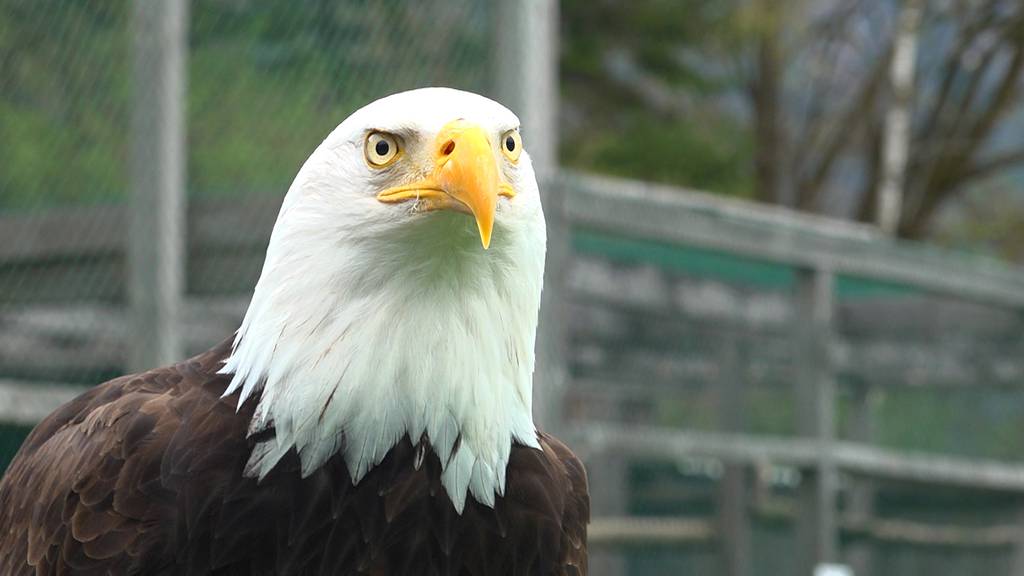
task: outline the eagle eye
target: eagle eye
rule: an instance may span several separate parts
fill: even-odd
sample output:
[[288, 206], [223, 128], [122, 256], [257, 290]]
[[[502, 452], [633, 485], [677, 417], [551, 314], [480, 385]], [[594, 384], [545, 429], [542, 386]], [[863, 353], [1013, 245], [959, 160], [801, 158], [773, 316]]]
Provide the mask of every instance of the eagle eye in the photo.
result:
[[401, 150], [400, 139], [395, 135], [389, 133], [376, 131], [369, 134], [366, 139], [364, 147], [364, 153], [366, 161], [371, 167], [378, 168], [382, 168], [390, 165], [399, 157]]
[[521, 137], [517, 129], [513, 129], [505, 132], [502, 136], [501, 141], [501, 149], [503, 154], [513, 163], [517, 162], [520, 156], [522, 149], [522, 144]]

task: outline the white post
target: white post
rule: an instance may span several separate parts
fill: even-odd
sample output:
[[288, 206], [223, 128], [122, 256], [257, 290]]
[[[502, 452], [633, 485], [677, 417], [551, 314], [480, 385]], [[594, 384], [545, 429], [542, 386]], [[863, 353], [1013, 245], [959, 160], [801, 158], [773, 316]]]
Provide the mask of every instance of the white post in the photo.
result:
[[548, 231], [548, 245], [544, 288], [537, 345], [537, 362], [533, 399], [534, 413], [537, 424], [548, 431], [556, 431], [561, 425], [566, 374], [565, 363], [565, 320], [562, 294], [569, 247], [561, 191], [556, 189], [557, 157], [557, 107], [558, 103], [557, 60], [558, 49], [557, 28], [558, 0], [515, 0], [495, 2], [494, 86], [497, 99], [516, 112], [521, 121], [524, 146], [530, 155], [540, 184]]
[[903, 192], [910, 136], [911, 108], [913, 95], [917, 37], [922, 13], [921, 0], [904, 0], [896, 33], [895, 44], [890, 72], [890, 78], [893, 94], [892, 103], [886, 115], [883, 148], [883, 173], [878, 195], [877, 214], [877, 224], [883, 231], [892, 234], [898, 231], [903, 200]]
[[188, 0], [134, 0], [132, 21], [134, 54], [133, 75], [130, 220], [127, 251], [129, 276], [127, 291], [131, 306], [129, 369], [135, 371], [147, 369], [181, 359], [181, 350], [178, 325], [183, 286], [185, 182], [185, 102]]

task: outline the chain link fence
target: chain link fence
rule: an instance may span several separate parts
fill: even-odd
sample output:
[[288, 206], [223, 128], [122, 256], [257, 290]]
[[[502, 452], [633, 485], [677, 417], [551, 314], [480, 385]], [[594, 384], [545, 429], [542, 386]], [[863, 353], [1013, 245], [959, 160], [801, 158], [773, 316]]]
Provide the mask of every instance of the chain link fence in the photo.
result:
[[[485, 93], [489, 87], [491, 10], [486, 1], [364, 2], [203, 0], [188, 3], [185, 103], [187, 221], [185, 299], [193, 303], [184, 310], [188, 351], [198, 350], [231, 333], [260, 270], [263, 249], [279, 202], [299, 166], [329, 131], [360, 105], [395, 91], [428, 85], [448, 85]], [[4, 0], [0, 13], [0, 156], [0, 223], [0, 369], [5, 377], [91, 384], [124, 370], [127, 342], [147, 335], [130, 333], [126, 323], [127, 275], [124, 258], [131, 179], [133, 94], [142, 88], [133, 85], [132, 1], [88, 2]]]

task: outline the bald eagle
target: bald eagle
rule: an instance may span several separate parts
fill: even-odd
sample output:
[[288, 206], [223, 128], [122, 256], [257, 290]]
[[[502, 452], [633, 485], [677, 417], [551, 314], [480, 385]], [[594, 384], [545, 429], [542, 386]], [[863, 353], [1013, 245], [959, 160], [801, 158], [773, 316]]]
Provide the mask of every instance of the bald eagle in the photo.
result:
[[431, 87], [392, 95], [363, 107], [340, 124], [303, 164], [284, 199], [251, 302], [236, 336], [191, 359], [99, 385], [50, 414], [31, 432], [0, 484], [0, 572], [4, 574], [352, 574], [399, 575], [586, 574], [589, 503], [584, 466], [563, 443], [537, 429], [531, 415], [535, 339], [545, 254], [545, 226], [536, 179], [513, 112], [481, 95]]

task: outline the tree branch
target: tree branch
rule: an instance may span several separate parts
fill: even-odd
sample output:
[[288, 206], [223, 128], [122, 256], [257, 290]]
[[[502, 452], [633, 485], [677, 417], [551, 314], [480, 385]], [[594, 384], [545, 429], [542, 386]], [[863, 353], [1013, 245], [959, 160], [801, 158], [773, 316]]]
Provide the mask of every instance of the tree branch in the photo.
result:
[[1020, 164], [1024, 164], [1024, 148], [997, 155], [984, 160], [975, 161], [962, 171], [958, 176], [958, 183], [976, 179], [986, 177], [994, 173], [1014, 166]]
[[950, 51], [942, 66], [942, 78], [939, 85], [937, 97], [926, 120], [922, 125], [921, 141], [928, 141], [934, 136], [935, 132], [942, 124], [943, 113], [960, 71], [960, 62], [966, 49], [974, 42], [978, 35], [989, 26], [994, 18], [994, 11], [989, 11], [983, 17], [968, 24], [963, 28], [955, 48]]
[[863, 222], [871, 222], [875, 220], [882, 169], [883, 131], [881, 122], [876, 119], [870, 123], [866, 139], [867, 155], [867, 164], [864, 174], [864, 180], [859, 197], [859, 205], [856, 215], [857, 220]]
[[1023, 22], [1019, 16], [1013, 19], [1008, 29], [1016, 33], [1009, 38], [1013, 44], [1013, 53], [1002, 78], [989, 101], [982, 104], [982, 112], [964, 136], [951, 138], [950, 150], [932, 157], [932, 167], [922, 186], [918, 205], [901, 227], [901, 233], [913, 237], [919, 237], [924, 234], [931, 219], [943, 203], [968, 180], [963, 175], [970, 170], [971, 157], [981, 148], [981, 144], [989, 137], [996, 121], [1006, 113], [1012, 100], [1016, 93], [1021, 74], [1024, 69], [1024, 34], [1016, 30], [1016, 25]]
[[873, 109], [872, 102], [877, 96], [887, 73], [892, 52], [892, 42], [879, 57], [857, 96], [852, 100], [836, 126], [828, 135], [826, 142], [820, 146], [822, 152], [809, 177], [799, 183], [797, 193], [797, 208], [812, 210], [816, 207], [822, 186], [835, 161], [858, 125], [862, 123], [864, 110]]
[[757, 72], [750, 89], [755, 113], [755, 191], [757, 199], [764, 202], [780, 203], [778, 170], [780, 163], [782, 140], [779, 131], [780, 62], [778, 40], [778, 30], [773, 28], [761, 34], [757, 44]]

